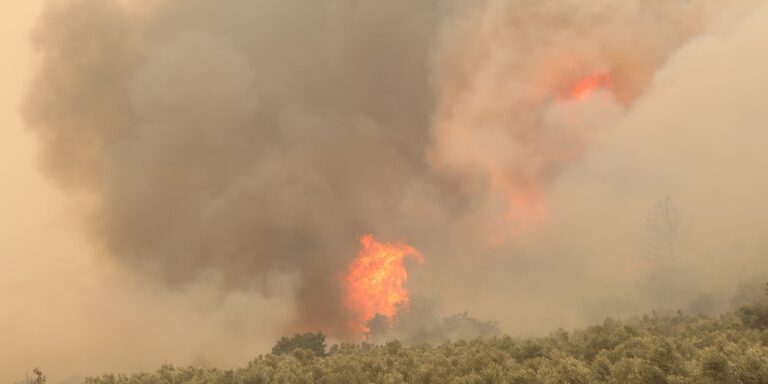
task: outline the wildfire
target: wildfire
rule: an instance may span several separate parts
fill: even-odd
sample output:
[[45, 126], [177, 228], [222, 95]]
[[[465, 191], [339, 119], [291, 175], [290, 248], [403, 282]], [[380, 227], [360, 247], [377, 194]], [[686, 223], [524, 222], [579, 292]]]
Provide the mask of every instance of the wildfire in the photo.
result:
[[403, 263], [405, 257], [411, 257], [423, 264], [423, 256], [411, 246], [401, 243], [381, 243], [376, 241], [372, 235], [365, 235], [360, 237], [362, 248], [355, 259], [351, 262], [344, 280], [346, 292], [345, 299], [345, 305], [354, 315], [354, 322], [351, 326], [354, 332], [360, 335], [367, 333], [366, 322], [378, 314], [389, 317], [394, 316], [398, 305], [409, 303], [408, 291], [402, 286], [407, 278], [407, 272]]

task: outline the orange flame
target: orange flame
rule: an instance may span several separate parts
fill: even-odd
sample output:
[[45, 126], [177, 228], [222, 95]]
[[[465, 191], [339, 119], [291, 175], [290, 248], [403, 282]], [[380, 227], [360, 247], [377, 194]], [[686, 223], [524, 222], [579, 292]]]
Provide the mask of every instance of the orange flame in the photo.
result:
[[594, 92], [599, 89], [608, 88], [613, 84], [613, 79], [610, 73], [606, 72], [598, 72], [589, 75], [578, 80], [569, 87], [566, 97], [571, 100], [580, 101], [585, 99]]
[[344, 280], [346, 290], [345, 305], [354, 316], [354, 322], [351, 326], [352, 330], [359, 335], [363, 335], [369, 331], [365, 324], [377, 314], [389, 317], [395, 316], [398, 305], [409, 303], [408, 291], [402, 285], [407, 279], [407, 273], [403, 261], [408, 255], [423, 264], [423, 256], [411, 246], [401, 243], [378, 243], [372, 235], [365, 235], [360, 237], [362, 248], [358, 255], [350, 264]]

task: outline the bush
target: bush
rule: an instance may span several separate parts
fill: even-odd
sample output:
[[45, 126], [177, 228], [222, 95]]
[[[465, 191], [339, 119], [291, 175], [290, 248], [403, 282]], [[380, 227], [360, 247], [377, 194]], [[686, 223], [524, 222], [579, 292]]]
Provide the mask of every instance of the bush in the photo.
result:
[[317, 333], [299, 333], [289, 338], [284, 337], [279, 340], [272, 349], [272, 354], [277, 355], [290, 355], [294, 353], [294, 351], [301, 349], [312, 352], [315, 356], [320, 357], [325, 356], [326, 343], [325, 345], [326, 336], [319, 332]]
[[764, 302], [754, 304], [741, 306], [736, 313], [743, 324], [748, 327], [761, 330], [768, 329], [768, 303]]

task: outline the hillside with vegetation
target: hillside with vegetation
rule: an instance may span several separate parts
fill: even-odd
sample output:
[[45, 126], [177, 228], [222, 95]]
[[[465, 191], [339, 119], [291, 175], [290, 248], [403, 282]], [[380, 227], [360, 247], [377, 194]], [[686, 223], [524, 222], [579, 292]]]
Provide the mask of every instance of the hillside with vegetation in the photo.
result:
[[569, 383], [736, 383], [752, 384], [768, 383], [768, 302], [743, 306], [734, 312], [716, 317], [693, 316], [679, 312], [667, 315], [655, 314], [628, 320], [606, 319], [602, 324], [571, 332], [558, 330], [546, 337], [526, 339], [496, 336], [471, 340], [457, 340], [434, 344], [424, 342], [404, 343], [394, 340], [378, 344], [340, 344], [327, 347], [324, 334], [308, 333], [283, 338], [277, 342], [271, 353], [259, 356], [240, 369], [183, 368], [166, 365], [154, 372], [128, 375], [110, 374], [86, 379], [85, 384], [190, 384], [195, 383], [230, 384], [293, 383]]

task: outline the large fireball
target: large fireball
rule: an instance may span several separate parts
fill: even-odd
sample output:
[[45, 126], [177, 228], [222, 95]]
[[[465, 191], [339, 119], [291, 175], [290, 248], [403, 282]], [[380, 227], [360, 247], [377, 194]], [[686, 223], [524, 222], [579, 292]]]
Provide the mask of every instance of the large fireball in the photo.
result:
[[402, 286], [408, 275], [403, 262], [406, 257], [411, 257], [419, 262], [423, 262], [423, 257], [417, 250], [410, 246], [402, 243], [381, 243], [376, 241], [372, 235], [365, 235], [360, 238], [362, 248], [357, 256], [350, 264], [344, 280], [345, 288], [345, 305], [354, 317], [354, 322], [351, 326], [353, 332], [362, 335], [368, 332], [365, 323], [377, 314], [389, 317], [395, 316], [398, 305], [407, 304], [409, 300], [408, 291]]

